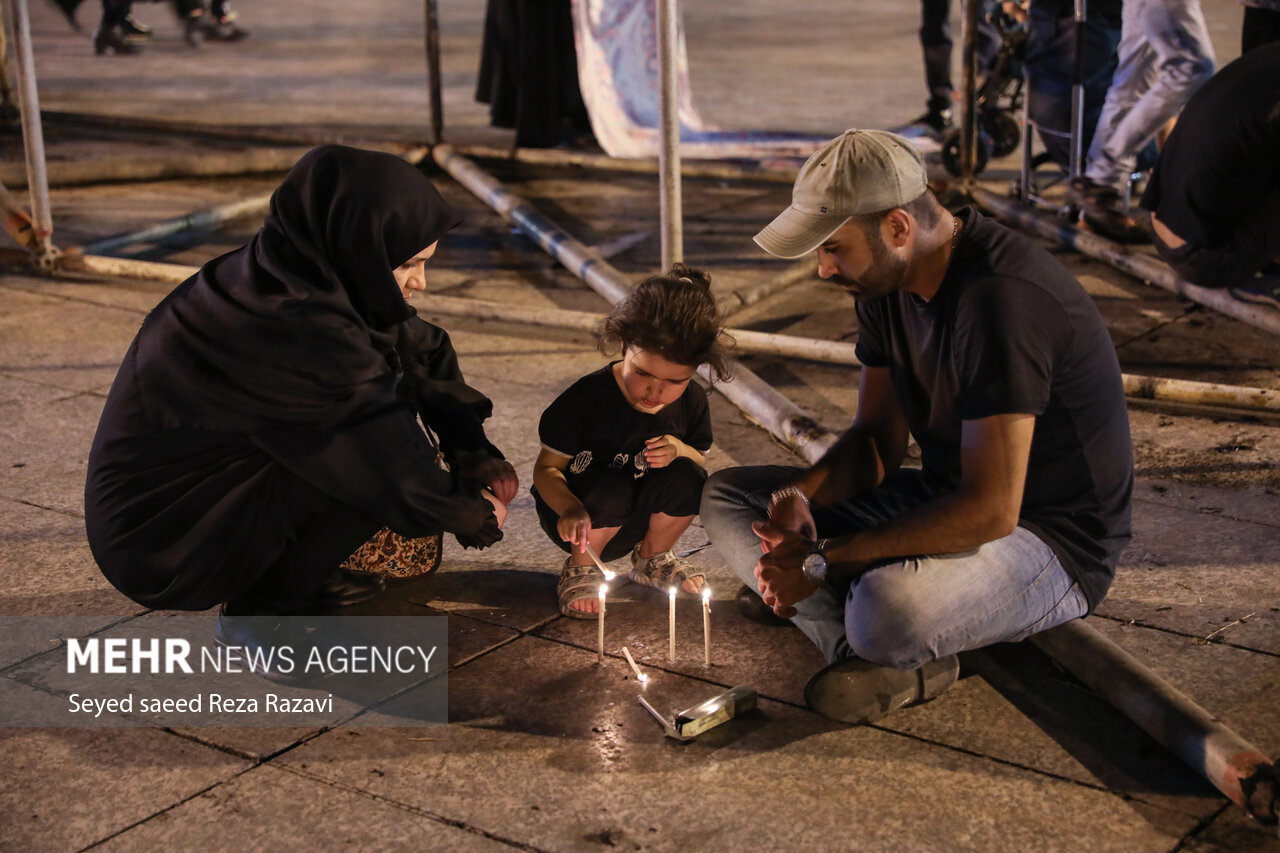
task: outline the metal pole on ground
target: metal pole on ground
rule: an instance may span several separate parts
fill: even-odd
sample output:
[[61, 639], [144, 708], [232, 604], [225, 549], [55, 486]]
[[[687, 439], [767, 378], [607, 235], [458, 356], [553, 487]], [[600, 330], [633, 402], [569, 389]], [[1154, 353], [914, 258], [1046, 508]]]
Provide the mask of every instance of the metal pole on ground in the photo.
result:
[[[509, 160], [537, 165], [578, 166], [606, 171], [615, 171], [642, 174], [658, 174], [661, 164], [655, 159], [627, 159], [610, 157], [604, 154], [556, 149], [500, 149], [488, 145], [455, 145], [456, 152], [468, 157], [485, 160]], [[679, 169], [683, 177], [691, 177], [793, 184], [802, 159], [793, 157], [795, 165], [789, 168], [762, 165], [761, 161], [740, 159], [717, 161], [689, 160], [682, 158]]]
[[1074, 0], [1074, 18], [1075, 50], [1073, 74], [1071, 116], [1072, 123], [1069, 156], [1069, 178], [1074, 179], [1082, 173], [1084, 166], [1083, 162], [1084, 86], [1084, 65], [1087, 18], [1087, 0]]
[[1180, 278], [1166, 264], [1154, 257], [1130, 250], [1096, 234], [1080, 230], [1061, 221], [1026, 208], [1015, 200], [975, 187], [970, 193], [975, 202], [1002, 218], [1090, 257], [1103, 261], [1124, 272], [1260, 329], [1280, 336], [1280, 313], [1269, 307], [1242, 302], [1225, 291], [1201, 287]]
[[30, 29], [30, 24], [26, 0], [9, 0], [10, 15], [14, 31], [13, 45], [17, 72], [19, 101], [22, 123], [27, 171], [27, 181], [30, 199], [38, 268], [52, 269], [57, 253], [51, 242], [53, 228], [46, 171], [45, 156]]
[[273, 193], [268, 193], [243, 200], [173, 218], [139, 230], [106, 237], [91, 241], [79, 247], [81, 253], [91, 255], [108, 253], [134, 245], [150, 242], [179, 234], [187, 231], [227, 222], [252, 215], [266, 213]]
[[678, 33], [676, 0], [657, 0], [657, 39], [659, 50], [661, 119], [660, 178], [661, 236], [661, 263], [664, 270], [670, 269], [671, 265], [683, 261], [681, 181], [679, 142], [680, 135], [679, 106], [677, 87], [676, 53]]
[[426, 54], [428, 79], [430, 110], [430, 143], [435, 144], [443, 142], [443, 121], [441, 68], [437, 0], [424, 0]]
[[960, 157], [962, 186], [968, 188], [973, 184], [976, 171], [978, 136], [976, 109], [976, 34], [979, 4], [979, 0], [962, 0], [962, 91], [960, 119]]
[[[243, 151], [188, 153], [169, 156], [110, 158], [55, 162], [46, 167], [46, 181], [49, 186], [70, 186], [120, 182], [143, 181], [285, 172], [306, 153], [310, 147], [252, 149]], [[26, 186], [27, 182], [16, 169], [6, 164], [0, 164], [0, 179], [12, 186]]]
[[[432, 148], [433, 159], [449, 174], [508, 221], [516, 225], [569, 270], [613, 304], [630, 293], [631, 285], [617, 269], [551, 221], [525, 200], [508, 190], [472, 162], [458, 154], [447, 144]], [[734, 381], [714, 384], [715, 389], [805, 459], [814, 462], [835, 442], [837, 436], [742, 365], [733, 363]], [[710, 378], [704, 368], [703, 377]]]
[[[421, 312], [586, 331], [594, 330], [604, 315], [589, 312], [552, 309], [542, 306], [517, 305], [480, 299], [452, 297], [439, 294], [429, 294], [423, 296], [420, 306]], [[848, 366], [860, 366], [855, 354], [855, 345], [850, 343], [730, 328], [724, 330], [736, 340], [736, 350], [747, 353], [796, 358]]]
[[805, 257], [775, 275], [753, 285], [733, 292], [720, 301], [726, 316], [732, 316], [773, 295], [800, 282], [812, 279], [816, 274], [816, 263], [812, 257]]
[[1085, 621], [1075, 620], [1030, 637], [1030, 641], [1210, 782], [1252, 816], [1267, 823], [1276, 823], [1277, 783], [1275, 769], [1270, 759], [1123, 649], [1114, 644]]

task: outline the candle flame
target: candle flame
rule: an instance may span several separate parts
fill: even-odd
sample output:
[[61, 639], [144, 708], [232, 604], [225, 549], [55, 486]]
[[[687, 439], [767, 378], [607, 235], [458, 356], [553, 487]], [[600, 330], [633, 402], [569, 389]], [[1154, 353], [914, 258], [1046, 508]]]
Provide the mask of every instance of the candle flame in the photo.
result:
[[648, 678], [647, 674], [639, 674], [639, 683], [644, 684], [647, 682]]
[[677, 596], [677, 588], [673, 586], [668, 589], [669, 596], [673, 599]]
[[598, 595], [601, 600], [605, 600], [608, 588], [607, 584], [600, 584]]
[[704, 586], [701, 593], [704, 602], [709, 602], [711, 595], [711, 590], [707, 587]]

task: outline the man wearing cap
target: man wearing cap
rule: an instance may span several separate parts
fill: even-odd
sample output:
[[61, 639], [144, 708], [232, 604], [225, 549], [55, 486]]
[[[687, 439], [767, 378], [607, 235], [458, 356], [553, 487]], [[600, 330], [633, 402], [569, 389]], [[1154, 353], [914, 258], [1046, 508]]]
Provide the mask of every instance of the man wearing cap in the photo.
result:
[[[794, 259], [817, 249], [819, 275], [840, 285], [856, 299], [861, 367], [855, 421], [818, 463], [807, 469], [774, 466], [725, 469], [710, 478], [700, 511], [708, 534], [746, 584], [738, 605], [754, 618], [786, 617], [814, 641], [829, 662], [805, 687], [809, 706], [833, 719], [867, 723], [898, 707], [931, 698], [957, 679], [957, 652], [1024, 637], [1092, 611], [1111, 584], [1120, 550], [1129, 540], [1133, 472], [1128, 423], [1118, 362], [1103, 320], [1080, 284], [1050, 254], [970, 208], [952, 216], [928, 191], [923, 160], [910, 142], [886, 132], [850, 130], [824, 146], [799, 170], [791, 206], [754, 238], [771, 254]], [[912, 435], [921, 448], [921, 470], [901, 467]]]

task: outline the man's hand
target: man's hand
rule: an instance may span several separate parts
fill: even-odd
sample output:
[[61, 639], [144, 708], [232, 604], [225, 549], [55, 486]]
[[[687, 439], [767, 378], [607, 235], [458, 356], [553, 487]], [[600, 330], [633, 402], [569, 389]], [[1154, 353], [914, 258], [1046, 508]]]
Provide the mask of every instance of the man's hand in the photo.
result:
[[802, 563], [813, 547], [813, 540], [767, 521], [757, 521], [752, 524], [753, 531], [760, 537], [764, 554], [757, 563], [754, 571], [762, 599], [781, 618], [790, 618], [796, 614], [794, 604], [810, 596], [818, 589], [818, 585], [811, 583], [803, 574]]
[[557, 523], [557, 531], [563, 540], [574, 545], [579, 553], [585, 553], [587, 548], [589, 535], [591, 528], [591, 520], [587, 511], [583, 505], [579, 504], [576, 508], [570, 509], [560, 516]]
[[662, 435], [646, 440], [643, 453], [649, 468], [662, 468], [669, 465], [682, 455], [685, 444], [672, 435]]
[[[801, 499], [794, 495], [788, 495], [769, 508], [769, 525], [795, 533], [810, 540], [817, 540], [816, 525], [809, 506]], [[762, 545], [767, 553], [770, 549], [769, 540], [762, 538]]]

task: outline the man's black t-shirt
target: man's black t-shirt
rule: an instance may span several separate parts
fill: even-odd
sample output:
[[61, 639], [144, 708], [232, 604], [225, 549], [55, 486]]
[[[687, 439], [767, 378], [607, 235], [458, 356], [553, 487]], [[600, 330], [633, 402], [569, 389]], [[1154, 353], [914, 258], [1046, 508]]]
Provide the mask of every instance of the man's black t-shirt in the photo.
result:
[[1221, 247], [1240, 226], [1244, 216], [1253, 216], [1264, 198], [1280, 189], [1280, 41], [1253, 49], [1221, 69], [1195, 93], [1187, 103], [1165, 145], [1142, 200], [1142, 207], [1154, 211], [1163, 224], [1188, 243], [1207, 248]]
[[545, 448], [571, 458], [564, 474], [572, 491], [577, 477], [588, 470], [601, 468], [630, 472], [634, 480], [643, 477], [648, 469], [643, 453], [646, 439], [670, 434], [704, 454], [712, 446], [712, 432], [706, 392], [695, 382], [691, 382], [677, 400], [652, 415], [638, 411], [627, 402], [614, 377], [612, 363], [579, 379], [559, 396], [542, 414], [539, 426], [539, 440]]
[[1082, 286], [1047, 251], [970, 209], [951, 263], [936, 295], [928, 302], [905, 290], [857, 304], [860, 329], [857, 356], [868, 367], [887, 367], [911, 431], [922, 451], [924, 473], [951, 487], [961, 482], [961, 422], [1001, 414], [1033, 414], [1036, 418], [1019, 524], [1047, 542], [1087, 596], [1091, 609], [1102, 600], [1112, 580], [1119, 553], [1130, 538], [1130, 505], [1133, 471], [1128, 418], [1117, 357], [1102, 318]]

